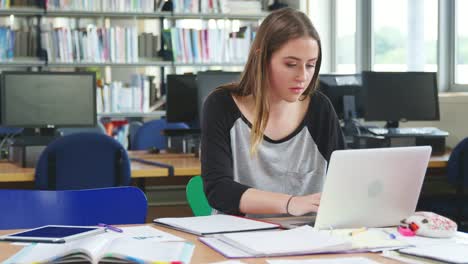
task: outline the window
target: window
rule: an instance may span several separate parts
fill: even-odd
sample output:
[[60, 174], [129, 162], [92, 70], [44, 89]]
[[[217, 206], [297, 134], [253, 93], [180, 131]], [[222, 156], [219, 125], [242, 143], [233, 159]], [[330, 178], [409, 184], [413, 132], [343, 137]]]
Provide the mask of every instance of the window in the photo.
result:
[[438, 17], [438, 0], [395, 0], [391, 1], [383, 0], [373, 0], [373, 24], [372, 41], [373, 45], [372, 64], [372, 69], [378, 71], [437, 71], [437, 47], [438, 19], [433, 19]]
[[356, 71], [356, 0], [337, 0], [336, 3], [336, 73], [355, 73]]
[[466, 26], [468, 23], [468, 18], [465, 11], [468, 10], [468, 0], [457, 0], [456, 2], [455, 15], [456, 19], [455, 26], [456, 37], [455, 52], [455, 84], [468, 84], [468, 27]]

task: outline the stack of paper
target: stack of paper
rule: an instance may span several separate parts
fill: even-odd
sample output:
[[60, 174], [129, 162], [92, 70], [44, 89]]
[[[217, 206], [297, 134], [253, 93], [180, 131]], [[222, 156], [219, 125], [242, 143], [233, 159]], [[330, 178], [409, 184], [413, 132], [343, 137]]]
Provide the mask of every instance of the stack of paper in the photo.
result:
[[367, 229], [362, 232], [356, 232], [355, 233], [356, 229], [339, 229], [331, 231], [326, 231], [324, 230], [320, 232], [333, 234], [331, 235], [349, 239], [350, 239], [352, 244], [352, 251], [380, 251], [390, 249], [394, 249], [405, 248], [411, 246], [411, 244], [405, 241], [394, 239], [397, 237], [396, 230], [394, 232], [383, 229], [377, 228], [373, 228], [371, 229]]
[[233, 233], [216, 235], [212, 237], [202, 237], [198, 239], [204, 243], [216, 250], [228, 258], [255, 257], [275, 256], [298, 255], [343, 251], [351, 249], [352, 245], [350, 240], [337, 237], [317, 231], [308, 225], [294, 229], [279, 231], [249, 232], [239, 233]]
[[379, 251], [391, 249], [399, 249], [412, 246], [406, 242], [398, 240], [382, 229], [369, 229], [364, 232], [354, 233], [355, 229], [347, 229], [328, 231], [323, 230], [319, 231], [309, 226], [303, 226], [294, 229], [279, 231], [254, 232], [222, 234], [209, 237], [202, 237], [198, 239], [204, 243], [216, 250], [226, 257], [231, 258], [263, 257], [268, 256], [278, 256], [297, 255], [338, 252], [358, 252]]

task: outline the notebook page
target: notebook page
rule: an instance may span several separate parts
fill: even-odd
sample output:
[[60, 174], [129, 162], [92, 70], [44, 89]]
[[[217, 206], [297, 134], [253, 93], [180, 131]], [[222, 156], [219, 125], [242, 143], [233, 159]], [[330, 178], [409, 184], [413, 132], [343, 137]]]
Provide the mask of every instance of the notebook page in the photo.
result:
[[281, 255], [307, 253], [312, 253], [336, 251], [347, 250], [351, 248], [351, 244], [349, 240], [333, 236], [329, 234], [318, 232], [313, 228], [309, 226], [304, 226], [293, 229], [280, 231], [256, 232], [236, 233], [216, 235], [218, 238], [228, 243], [232, 243], [240, 247], [248, 250], [256, 255]]
[[185, 263], [189, 263], [194, 249], [194, 245], [187, 242], [157, 242], [149, 240], [140, 240], [140, 241], [130, 238], [122, 237], [111, 242], [111, 243], [104, 253], [101, 258], [136, 259], [143, 263], [164, 262], [181, 261]]
[[140, 226], [124, 227], [120, 228], [125, 232], [119, 234], [123, 237], [129, 237], [133, 238], [137, 240], [150, 240], [156, 242], [179, 241], [184, 241], [185, 239], [157, 229], [153, 227], [145, 225], [146, 226]]
[[108, 233], [98, 234], [98, 235], [68, 242], [63, 244], [47, 244], [45, 243], [33, 244], [23, 249], [17, 254], [11, 257], [7, 262], [10, 263], [29, 263], [46, 262], [54, 260], [73, 253], [83, 253], [89, 256], [85, 258], [89, 260], [95, 259], [93, 256], [96, 256], [98, 251], [102, 250], [109, 241], [109, 236], [105, 236]]
[[255, 230], [273, 228], [278, 228], [279, 226], [275, 224], [259, 221], [247, 219], [245, 218], [227, 215], [211, 215], [209, 216], [186, 217], [180, 218], [163, 218], [155, 219], [155, 221], [161, 223], [190, 231], [196, 233], [204, 234], [205, 233], [212, 233], [231, 232], [247, 230]]
[[133, 227], [122, 227], [123, 233], [107, 232], [76, 240], [73, 240], [63, 244], [36, 244], [24, 249], [18, 254], [12, 257], [16, 261], [13, 263], [23, 263], [44, 262], [51, 259], [55, 259], [62, 256], [78, 252], [82, 252], [90, 256], [89, 260], [97, 261], [102, 254], [101, 252], [107, 248], [112, 240], [124, 237], [137, 241], [144, 240], [156, 242], [169, 241], [183, 241], [184, 239], [165, 232], [161, 231], [149, 226], [135, 226]]
[[468, 263], [468, 245], [462, 244], [458, 244], [452, 243], [454, 244], [442, 244], [426, 246], [409, 248], [398, 250], [403, 253], [417, 256], [426, 257], [438, 260], [440, 260], [452, 263]]
[[267, 264], [378, 264], [379, 262], [374, 261], [370, 259], [363, 257], [344, 257], [342, 258], [334, 258], [320, 259], [298, 260], [267, 260]]
[[[331, 231], [332, 236], [338, 236], [346, 239], [346, 238], [351, 240], [353, 246], [352, 248], [357, 250], [360, 249], [371, 249], [394, 248], [401, 248], [410, 246], [410, 244], [406, 242], [396, 239], [391, 239], [390, 234], [396, 236], [397, 232], [387, 231], [383, 229], [372, 228], [362, 232], [356, 233], [351, 236], [349, 235], [358, 229], [336, 229]], [[328, 231], [324, 230], [320, 232], [331, 233]]]

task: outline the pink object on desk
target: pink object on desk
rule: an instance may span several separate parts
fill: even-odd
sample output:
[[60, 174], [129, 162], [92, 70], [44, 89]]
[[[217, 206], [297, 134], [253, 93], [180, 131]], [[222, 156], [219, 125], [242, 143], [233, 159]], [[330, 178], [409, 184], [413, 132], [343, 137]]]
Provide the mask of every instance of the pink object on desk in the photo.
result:
[[408, 227], [400, 226], [399, 225], [397, 229], [400, 234], [404, 236], [415, 236], [416, 233]]

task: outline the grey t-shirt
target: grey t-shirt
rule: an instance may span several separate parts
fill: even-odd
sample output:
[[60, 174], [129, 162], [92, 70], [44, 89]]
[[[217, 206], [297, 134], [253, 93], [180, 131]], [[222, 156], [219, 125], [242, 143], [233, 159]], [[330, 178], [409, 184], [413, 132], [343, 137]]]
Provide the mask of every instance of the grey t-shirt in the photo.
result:
[[240, 198], [245, 190], [251, 187], [267, 191], [298, 195], [312, 194], [321, 191], [325, 177], [328, 162], [332, 151], [344, 148], [344, 141], [337, 117], [328, 99], [318, 91], [312, 95], [308, 109], [304, 119], [295, 131], [283, 139], [273, 140], [265, 136], [259, 147], [256, 156], [250, 155], [250, 136], [251, 124], [241, 113], [228, 90], [221, 89], [214, 92], [206, 99], [203, 110], [201, 149], [202, 175], [208, 200], [211, 206], [217, 210], [229, 214], [241, 214], [239, 207]]

